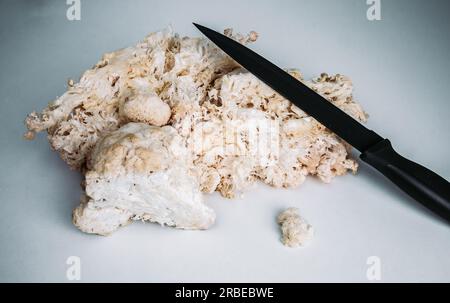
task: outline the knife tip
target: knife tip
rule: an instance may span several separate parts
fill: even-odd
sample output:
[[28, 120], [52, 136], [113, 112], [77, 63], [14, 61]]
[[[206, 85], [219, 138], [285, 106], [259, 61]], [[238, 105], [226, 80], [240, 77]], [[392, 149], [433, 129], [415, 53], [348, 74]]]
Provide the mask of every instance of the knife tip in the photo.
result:
[[203, 32], [205, 28], [205, 27], [197, 23], [193, 22], [191, 23], [198, 29]]

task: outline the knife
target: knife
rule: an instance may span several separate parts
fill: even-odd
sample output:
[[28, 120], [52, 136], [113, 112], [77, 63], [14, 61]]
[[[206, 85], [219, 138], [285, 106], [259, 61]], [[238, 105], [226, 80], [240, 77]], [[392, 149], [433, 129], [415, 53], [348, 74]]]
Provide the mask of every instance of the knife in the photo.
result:
[[427, 208], [445, 220], [450, 224], [450, 183], [434, 172], [398, 154], [393, 148], [389, 140], [382, 137], [373, 131], [367, 128], [317, 93], [280, 68], [248, 48], [228, 37], [201, 25], [193, 23], [202, 33], [221, 49], [243, 67], [281, 95], [293, 103], [361, 152], [360, 158], [380, 172], [410, 196]]

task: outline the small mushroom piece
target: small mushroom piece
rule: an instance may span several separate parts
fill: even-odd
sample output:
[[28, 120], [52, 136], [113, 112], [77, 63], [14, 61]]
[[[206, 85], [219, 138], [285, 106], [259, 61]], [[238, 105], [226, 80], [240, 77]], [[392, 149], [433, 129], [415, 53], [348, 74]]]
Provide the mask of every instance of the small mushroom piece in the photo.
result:
[[313, 236], [313, 228], [305, 219], [301, 217], [297, 208], [291, 207], [280, 213], [277, 218], [277, 222], [281, 225], [282, 237], [282, 242], [285, 246], [292, 247], [304, 246]]

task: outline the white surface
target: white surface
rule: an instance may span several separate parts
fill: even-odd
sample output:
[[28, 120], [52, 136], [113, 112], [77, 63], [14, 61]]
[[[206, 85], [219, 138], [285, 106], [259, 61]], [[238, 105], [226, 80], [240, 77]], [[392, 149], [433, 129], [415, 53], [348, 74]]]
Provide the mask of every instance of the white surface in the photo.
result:
[[[44, 135], [31, 142], [22, 141], [23, 119], [28, 112], [40, 109], [64, 91], [67, 78], [76, 78], [105, 52], [132, 44], [144, 36], [171, 23], [183, 35], [200, 35], [190, 23], [194, 21], [216, 29], [232, 26], [238, 31], [245, 32], [254, 29], [260, 33], [260, 39], [252, 48], [283, 67], [300, 67], [307, 78], [324, 71], [347, 74], [354, 80], [356, 97], [371, 115], [369, 126], [390, 139], [398, 151], [450, 179], [449, 149], [450, 107], [447, 93], [450, 80], [450, 49], [447, 14], [449, 6], [448, 1], [382, 1], [382, 22], [366, 21], [366, 5], [364, 0], [332, 1], [184, 1], [82, 1], [82, 21], [67, 22], [65, 1], [5, 1], [1, 3], [0, 34], [1, 39], [0, 124], [1, 156], [0, 191], [0, 281], [66, 281], [66, 259], [70, 256], [81, 257], [81, 281], [216, 282], [256, 282], [367, 281], [368, 256], [378, 256], [381, 261], [381, 281], [450, 281], [450, 227], [429, 214], [367, 166], [363, 164], [357, 176], [340, 177], [328, 186], [312, 178], [296, 190], [277, 190], [261, 185], [246, 194], [245, 199], [228, 201], [215, 194], [207, 198], [208, 204], [217, 211], [218, 220], [211, 230], [199, 232], [181, 231], [152, 224], [135, 223], [106, 238], [81, 233], [71, 223], [71, 212], [81, 194], [79, 173], [71, 171], [49, 148]], [[298, 206], [303, 216], [314, 226], [316, 236], [307, 248], [292, 249], [282, 246], [275, 215], [288, 206]]]

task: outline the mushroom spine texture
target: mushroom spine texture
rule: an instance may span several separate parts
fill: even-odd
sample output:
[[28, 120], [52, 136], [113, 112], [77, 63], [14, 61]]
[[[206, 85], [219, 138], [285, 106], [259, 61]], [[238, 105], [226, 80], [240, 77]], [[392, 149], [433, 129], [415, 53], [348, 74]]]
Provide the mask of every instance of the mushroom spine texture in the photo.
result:
[[[67, 91], [39, 113], [33, 112], [26, 117], [27, 138], [32, 139], [36, 132], [46, 131], [50, 145], [70, 167], [86, 173], [86, 193], [79, 208], [74, 211], [74, 223], [84, 231], [106, 234], [134, 219], [142, 219], [182, 228], [207, 228], [213, 221], [213, 212], [202, 203], [199, 192], [210, 193], [217, 191], [226, 198], [234, 198], [258, 180], [275, 187], [292, 187], [300, 185], [309, 174], [329, 183], [336, 176], [357, 171], [357, 162], [350, 157], [347, 143], [242, 68], [205, 38], [181, 37], [170, 28], [150, 34], [136, 45], [103, 55], [101, 60], [83, 74], [79, 82], [70, 81]], [[352, 81], [347, 76], [322, 74], [311, 80], [304, 80], [298, 70], [287, 71], [362, 123], [367, 120], [367, 115], [353, 97]], [[184, 174], [183, 189], [193, 194], [182, 196], [194, 208], [183, 211], [194, 217], [189, 221], [182, 215], [170, 214], [160, 207], [161, 213], [149, 211], [147, 198], [137, 199], [138, 193], [155, 193], [156, 186], [168, 185], [158, 205], [166, 204], [176, 193], [172, 191], [177, 174]], [[254, 31], [247, 35], [235, 34], [228, 28], [224, 33], [242, 43], [254, 42], [258, 36]], [[135, 157], [132, 170], [125, 154], [121, 160], [106, 157], [105, 153], [115, 154], [125, 150]], [[167, 140], [178, 146], [167, 155], [155, 155], [164, 148]], [[148, 165], [155, 165], [154, 170], [141, 170]], [[147, 152], [152, 154], [150, 163], [145, 161]], [[149, 138], [148, 136], [159, 138], [164, 144]], [[137, 183], [139, 190], [128, 187]], [[115, 217], [114, 222], [106, 222], [110, 217]]]
[[169, 226], [185, 229], [206, 229], [215, 221], [215, 212], [204, 204], [197, 180], [190, 174], [188, 164], [185, 157], [187, 153], [180, 137], [175, 129], [170, 126], [158, 127], [145, 124], [131, 122], [107, 135], [96, 144], [88, 164], [85, 189], [87, 199], [74, 212], [73, 221], [78, 228], [85, 232], [107, 235], [131, 220], [146, 220]]

